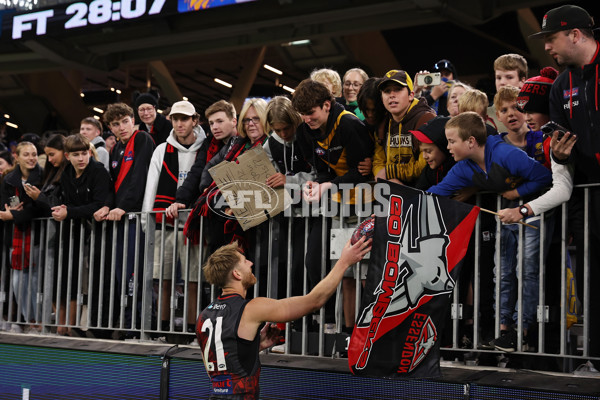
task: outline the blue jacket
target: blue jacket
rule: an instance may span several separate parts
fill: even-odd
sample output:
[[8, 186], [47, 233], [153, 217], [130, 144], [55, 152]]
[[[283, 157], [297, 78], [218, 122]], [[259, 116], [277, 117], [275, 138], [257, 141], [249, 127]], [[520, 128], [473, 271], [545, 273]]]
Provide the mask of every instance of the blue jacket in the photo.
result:
[[536, 194], [544, 188], [551, 185], [552, 181], [551, 173], [548, 169], [521, 150], [504, 142], [500, 135], [488, 136], [485, 148], [485, 159], [486, 171], [482, 170], [475, 162], [470, 159], [461, 160], [451, 169], [443, 180], [437, 185], [430, 187], [427, 191], [438, 195], [449, 196], [462, 188], [475, 186], [482, 190], [500, 193], [517, 188], [521, 197], [528, 197]]

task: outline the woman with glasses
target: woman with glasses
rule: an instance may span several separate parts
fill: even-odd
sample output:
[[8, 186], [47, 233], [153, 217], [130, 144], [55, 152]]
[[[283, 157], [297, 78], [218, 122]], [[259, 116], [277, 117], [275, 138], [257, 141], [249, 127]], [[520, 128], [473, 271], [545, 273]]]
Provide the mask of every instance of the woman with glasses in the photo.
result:
[[346, 110], [352, 112], [362, 121], [364, 121], [365, 117], [362, 113], [358, 105], [357, 98], [359, 90], [369, 77], [365, 71], [359, 68], [353, 68], [345, 72], [343, 79], [343, 98], [336, 100], [344, 106]]
[[205, 232], [204, 237], [207, 241], [212, 252], [222, 245], [237, 240], [240, 245], [247, 248], [247, 242], [241, 228], [234, 217], [231, 210], [223, 200], [221, 193], [209, 172], [210, 169], [223, 161], [234, 161], [246, 151], [259, 145], [263, 145], [268, 137], [266, 132], [266, 114], [267, 102], [259, 98], [251, 98], [244, 103], [238, 119], [238, 136], [231, 140], [228, 146], [224, 146], [205, 166], [199, 186], [201, 194], [188, 218], [183, 232], [195, 242], [199, 241], [199, 218], [203, 216], [212, 219], [209, 230]]
[[173, 128], [171, 122], [163, 115], [157, 112], [158, 100], [152, 93], [142, 93], [135, 100], [135, 108], [140, 120], [139, 130], [148, 132], [154, 141], [155, 146], [165, 142]]

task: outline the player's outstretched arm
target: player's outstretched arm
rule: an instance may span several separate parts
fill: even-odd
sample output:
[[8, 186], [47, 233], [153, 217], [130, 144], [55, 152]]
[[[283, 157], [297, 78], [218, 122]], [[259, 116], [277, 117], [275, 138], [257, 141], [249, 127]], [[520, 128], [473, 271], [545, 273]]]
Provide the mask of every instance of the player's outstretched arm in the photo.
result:
[[316, 285], [311, 292], [304, 296], [298, 296], [279, 300], [262, 297], [255, 298], [248, 303], [244, 310], [238, 331], [239, 336], [245, 339], [252, 340], [260, 324], [267, 321], [274, 322], [287, 322], [292, 321], [322, 307], [335, 291], [342, 278], [344, 273], [348, 267], [360, 261], [371, 248], [371, 239], [365, 242], [364, 237], [353, 245], [346, 243], [340, 258], [327, 276]]

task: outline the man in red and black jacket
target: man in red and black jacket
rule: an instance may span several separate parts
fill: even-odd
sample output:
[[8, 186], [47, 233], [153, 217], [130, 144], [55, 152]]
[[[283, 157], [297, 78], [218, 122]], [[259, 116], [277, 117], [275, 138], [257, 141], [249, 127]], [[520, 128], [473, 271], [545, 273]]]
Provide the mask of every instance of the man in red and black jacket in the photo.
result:
[[[104, 121], [119, 140], [112, 150], [110, 160], [110, 172], [114, 186], [114, 191], [103, 207], [94, 213], [94, 218], [98, 221], [115, 221], [118, 225], [116, 244], [115, 270], [119, 293], [123, 283], [131, 281], [135, 273], [137, 284], [134, 289], [137, 293], [137, 306], [138, 312], [136, 316], [138, 321], [141, 315], [141, 289], [143, 280], [144, 264], [144, 236], [142, 231], [136, 239], [136, 222], [135, 214], [129, 214], [123, 222], [124, 214], [142, 211], [144, 192], [150, 161], [155, 147], [152, 139], [148, 133], [144, 131], [135, 130], [134, 113], [133, 109], [124, 103], [110, 104], [104, 114]], [[129, 223], [126, 273], [124, 282], [122, 282], [124, 232], [126, 223]], [[131, 306], [126, 309], [126, 324], [129, 325], [131, 318]], [[135, 263], [136, 247], [138, 256], [137, 271]]]
[[[559, 65], [567, 67], [554, 82], [550, 94], [550, 119], [568, 130], [552, 149], [552, 156], [557, 163], [562, 164], [572, 163], [574, 167], [574, 184], [587, 184], [600, 183], [600, 47], [600, 43], [593, 37], [594, 21], [587, 11], [575, 5], [565, 5], [548, 11], [543, 17], [542, 30], [531, 36], [543, 38], [545, 49], [556, 61]], [[574, 189], [569, 206], [569, 227], [573, 234], [577, 250], [577, 258], [583, 266], [584, 257], [589, 256], [590, 274], [584, 277], [582, 268], [576, 271], [577, 287], [581, 299], [583, 299], [583, 281], [596, 283], [600, 280], [600, 255], [598, 246], [591, 245], [589, 254], [583, 253], [584, 227], [588, 225], [590, 234], [590, 244], [600, 243], [600, 186], [591, 186], [589, 190], [589, 219], [584, 222], [584, 191], [578, 188]], [[600, 302], [600, 291], [591, 290], [589, 304], [590, 331], [589, 356], [600, 356], [600, 341], [596, 339], [600, 333], [600, 320], [598, 309]], [[559, 131], [555, 131], [553, 135], [558, 140]]]

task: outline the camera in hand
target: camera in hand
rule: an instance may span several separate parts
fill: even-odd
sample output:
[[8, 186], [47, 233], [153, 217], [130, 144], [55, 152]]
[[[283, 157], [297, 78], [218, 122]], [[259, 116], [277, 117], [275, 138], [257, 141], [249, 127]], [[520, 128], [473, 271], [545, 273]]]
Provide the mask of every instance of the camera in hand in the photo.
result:
[[438, 72], [434, 73], [421, 74], [417, 76], [417, 86], [435, 86], [440, 84], [441, 82], [441, 73]]
[[568, 130], [557, 123], [553, 121], [549, 121], [548, 123], [544, 124], [541, 128], [541, 130], [546, 137], [552, 137], [554, 131], [558, 131], [558, 140], [560, 140]]

